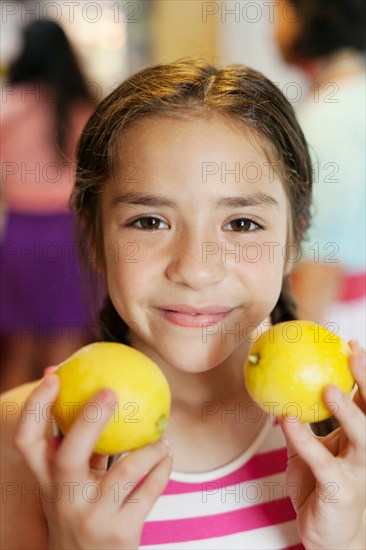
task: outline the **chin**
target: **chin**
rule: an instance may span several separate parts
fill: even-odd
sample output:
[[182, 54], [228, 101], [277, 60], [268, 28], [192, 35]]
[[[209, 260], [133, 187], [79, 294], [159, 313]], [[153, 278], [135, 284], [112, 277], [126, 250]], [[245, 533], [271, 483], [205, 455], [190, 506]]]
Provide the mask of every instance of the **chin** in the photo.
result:
[[220, 342], [216, 347], [211, 345], [201, 344], [197, 346], [184, 346], [183, 350], [179, 345], [174, 350], [168, 349], [162, 349], [160, 354], [161, 358], [169, 364], [173, 368], [182, 372], [191, 373], [202, 373], [210, 371], [226, 360], [234, 351], [234, 350], [225, 346]]

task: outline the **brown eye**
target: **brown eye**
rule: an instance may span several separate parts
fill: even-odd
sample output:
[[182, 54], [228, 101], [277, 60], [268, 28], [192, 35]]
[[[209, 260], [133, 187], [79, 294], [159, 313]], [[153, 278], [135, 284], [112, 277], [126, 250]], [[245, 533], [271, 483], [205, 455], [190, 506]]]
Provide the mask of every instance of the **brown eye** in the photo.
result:
[[231, 221], [229, 224], [234, 232], [247, 232], [252, 231], [258, 228], [260, 226], [251, 220], [246, 218], [242, 218]]
[[132, 226], [136, 227], [143, 230], [155, 230], [160, 229], [161, 224], [165, 223], [160, 219], [156, 217], [150, 216], [146, 216], [138, 219], [134, 221], [131, 225]]

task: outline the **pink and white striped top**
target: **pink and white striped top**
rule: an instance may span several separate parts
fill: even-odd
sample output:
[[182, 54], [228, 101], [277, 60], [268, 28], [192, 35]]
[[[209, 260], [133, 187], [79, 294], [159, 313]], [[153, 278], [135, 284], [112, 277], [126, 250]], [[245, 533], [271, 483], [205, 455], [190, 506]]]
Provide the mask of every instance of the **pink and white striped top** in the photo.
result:
[[173, 472], [166, 488], [155, 504], [147, 518], [143, 529], [140, 549], [163, 549], [218, 550], [245, 549], [256, 550], [303, 549], [297, 530], [293, 506], [287, 494], [288, 487], [285, 480], [287, 453], [281, 428], [277, 423], [267, 422], [252, 445], [240, 456], [230, 463], [217, 469], [202, 473], [191, 473]]

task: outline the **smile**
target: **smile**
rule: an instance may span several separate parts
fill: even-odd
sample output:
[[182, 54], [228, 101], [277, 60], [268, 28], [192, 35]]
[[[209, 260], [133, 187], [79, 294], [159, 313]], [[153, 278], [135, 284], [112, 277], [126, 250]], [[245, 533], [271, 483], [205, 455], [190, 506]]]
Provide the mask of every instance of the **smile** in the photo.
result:
[[203, 313], [178, 311], [161, 308], [157, 308], [157, 310], [163, 319], [175, 325], [184, 327], [201, 328], [209, 324], [216, 324], [221, 322], [228, 317], [235, 308], [229, 309], [226, 311], [221, 311], [209, 313], [201, 312]]

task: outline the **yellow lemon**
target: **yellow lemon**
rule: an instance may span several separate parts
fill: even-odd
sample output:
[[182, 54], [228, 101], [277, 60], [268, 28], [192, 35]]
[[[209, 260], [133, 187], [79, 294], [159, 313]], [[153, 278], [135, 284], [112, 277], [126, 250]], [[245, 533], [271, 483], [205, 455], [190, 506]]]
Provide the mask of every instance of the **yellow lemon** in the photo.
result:
[[335, 412], [336, 404], [328, 409], [322, 397], [323, 390], [327, 384], [334, 384], [344, 392], [349, 393], [353, 387], [354, 381], [348, 365], [348, 357], [351, 351], [346, 343], [340, 337], [323, 327], [311, 321], [302, 321], [280, 322], [263, 333], [253, 345], [244, 365], [244, 377], [249, 394], [265, 411], [278, 417], [291, 415], [303, 422], [317, 422], [328, 418]]
[[53, 408], [53, 413], [60, 429], [65, 435], [79, 414], [83, 414], [84, 418], [91, 422], [96, 422], [102, 413], [100, 406], [95, 402], [85, 406], [97, 392], [105, 388], [112, 389], [116, 395], [116, 402], [111, 405], [113, 412], [94, 449], [96, 453], [111, 455], [141, 447], [158, 439], [165, 430], [169, 418], [171, 398], [168, 382], [159, 367], [149, 358], [139, 351], [123, 344], [104, 342], [99, 342], [84, 346], [59, 365], [56, 374], [60, 377], [61, 385], [59, 394]]

